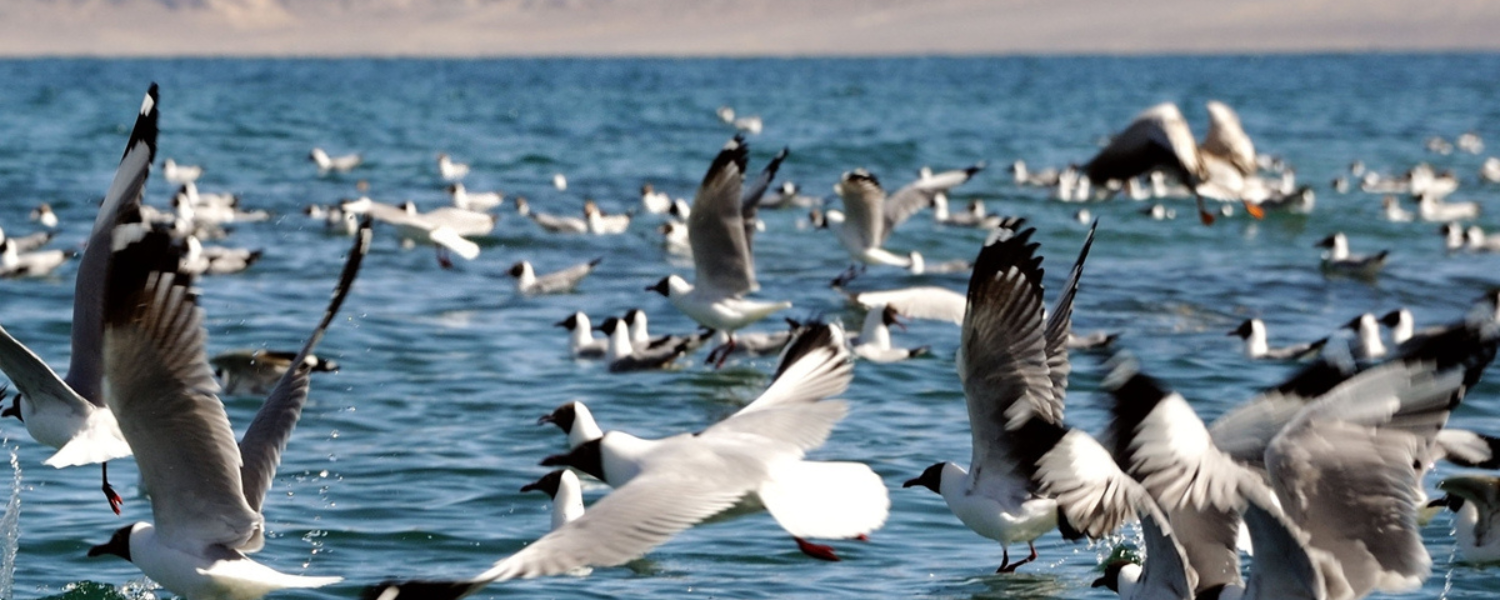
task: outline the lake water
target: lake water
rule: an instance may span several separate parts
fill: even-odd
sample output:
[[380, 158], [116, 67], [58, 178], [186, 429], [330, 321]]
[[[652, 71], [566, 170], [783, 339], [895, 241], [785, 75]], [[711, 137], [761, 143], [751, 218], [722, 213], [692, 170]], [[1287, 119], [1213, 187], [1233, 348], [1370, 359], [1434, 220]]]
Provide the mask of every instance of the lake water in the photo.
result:
[[[1456, 319], [1500, 274], [1500, 255], [1446, 254], [1436, 224], [1384, 222], [1376, 194], [1336, 194], [1328, 183], [1357, 158], [1381, 173], [1402, 172], [1421, 161], [1456, 170], [1464, 183], [1454, 198], [1483, 203], [1482, 226], [1500, 228], [1500, 187], [1477, 182], [1482, 155], [1428, 153], [1423, 140], [1473, 130], [1500, 146], [1500, 55], [1334, 55], [1245, 57], [802, 60], [0, 60], [0, 223], [10, 235], [28, 232], [27, 211], [50, 201], [64, 221], [54, 246], [74, 247], [84, 239], [148, 83], [161, 83], [160, 155], [206, 167], [200, 189], [240, 193], [246, 206], [276, 212], [270, 222], [240, 225], [224, 244], [266, 249], [264, 259], [242, 275], [203, 279], [211, 352], [248, 347], [295, 348], [319, 316], [349, 243], [299, 214], [301, 206], [351, 197], [360, 178], [377, 200], [446, 203], [433, 158], [441, 151], [473, 164], [467, 187], [527, 196], [539, 211], [572, 213], [590, 196], [611, 213], [633, 207], [643, 181], [689, 199], [710, 160], [731, 133], [713, 114], [721, 104], [764, 117], [765, 132], [751, 138], [753, 171], [784, 145], [792, 149], [779, 177], [824, 196], [843, 171], [866, 166], [896, 188], [924, 165], [954, 169], [984, 159], [991, 167], [953, 195], [984, 200], [991, 212], [1026, 216], [1038, 227], [1052, 289], [1058, 287], [1086, 231], [1069, 206], [1013, 183], [1004, 166], [1022, 157], [1035, 167], [1086, 161], [1104, 138], [1152, 103], [1175, 100], [1201, 136], [1209, 98], [1235, 106], [1259, 151], [1284, 157], [1318, 193], [1311, 216], [1274, 214], [1259, 223], [1237, 216], [1205, 229], [1179, 200], [1177, 221], [1151, 221], [1128, 199], [1088, 206], [1102, 222], [1078, 299], [1074, 326], [1122, 333], [1119, 343], [1211, 417], [1289, 374], [1290, 365], [1249, 362], [1227, 332], [1250, 315], [1266, 319], [1274, 345], [1323, 337], [1360, 313], [1411, 307], [1420, 326]], [[311, 399], [265, 506], [271, 539], [256, 559], [285, 572], [346, 576], [346, 584], [275, 597], [352, 597], [361, 586], [390, 576], [467, 577], [547, 532], [549, 504], [542, 495], [516, 490], [547, 471], [537, 461], [564, 448], [563, 436], [535, 419], [566, 400], [584, 400], [605, 426], [653, 437], [702, 428], [759, 394], [775, 359], [737, 360], [719, 372], [703, 367], [701, 352], [679, 371], [617, 375], [567, 356], [565, 335], [551, 324], [578, 309], [598, 318], [640, 306], [660, 331], [690, 330], [692, 322], [643, 286], [692, 267], [666, 259], [647, 214], [620, 237], [552, 235], [512, 213], [509, 200], [479, 259], [441, 271], [429, 249], [404, 250], [382, 229], [354, 292], [320, 349], [344, 369], [315, 377]], [[994, 576], [1001, 548], [963, 527], [935, 494], [898, 486], [933, 462], [969, 458], [966, 414], [952, 359], [960, 331], [952, 324], [914, 321], [896, 342], [932, 346], [932, 354], [903, 364], [859, 364], [848, 397], [854, 410], [814, 458], [867, 461], [891, 486], [891, 518], [869, 543], [833, 542], [846, 560], [828, 564], [804, 557], [766, 514], [691, 529], [626, 568], [490, 586], [480, 597], [823, 598], [1111, 598], [1090, 585], [1110, 548], [1068, 544], [1052, 533], [1037, 542], [1041, 560], [1014, 575]], [[141, 598], [141, 573], [123, 560], [84, 557], [118, 527], [151, 517], [130, 460], [113, 463], [111, 473], [126, 501], [123, 518], [109, 513], [94, 468], [55, 470], [40, 464], [49, 454], [9, 419], [0, 426], [22, 469], [14, 598]], [[768, 211], [756, 248], [763, 297], [792, 299], [791, 316], [821, 315], [857, 327], [862, 317], [826, 286], [849, 262], [832, 234], [800, 227], [804, 211]], [[75, 263], [46, 278], [0, 281], [0, 323], [53, 365], [66, 365]], [[1444, 515], [1423, 530], [1435, 572], [1416, 597], [1490, 598], [1500, 587], [1491, 571], [1454, 563], [1450, 519]], [[1348, 232], [1355, 253], [1390, 248], [1392, 262], [1375, 284], [1320, 276], [1315, 242], [1335, 230]], [[605, 261], [574, 295], [520, 298], [504, 271], [523, 257], [544, 271], [602, 256]], [[924, 213], [897, 230], [888, 246], [921, 251], [931, 260], [974, 257], [984, 233], [943, 228]], [[1086, 430], [1102, 429], [1099, 357], [1076, 355], [1067, 419]], [[1493, 376], [1452, 417], [1455, 424], [1500, 434]], [[306, 156], [313, 146], [364, 153], [365, 164], [350, 175], [319, 178]], [[883, 288], [925, 283], [963, 290], [967, 275], [923, 276], [872, 268], [857, 285]], [[231, 420], [242, 429], [259, 405], [258, 397], [226, 398]], [[172, 190], [156, 173], [146, 201], [163, 207]], [[0, 476], [0, 498], [11, 498], [11, 477]], [[550, 187], [558, 172], [568, 175], [567, 192]]]

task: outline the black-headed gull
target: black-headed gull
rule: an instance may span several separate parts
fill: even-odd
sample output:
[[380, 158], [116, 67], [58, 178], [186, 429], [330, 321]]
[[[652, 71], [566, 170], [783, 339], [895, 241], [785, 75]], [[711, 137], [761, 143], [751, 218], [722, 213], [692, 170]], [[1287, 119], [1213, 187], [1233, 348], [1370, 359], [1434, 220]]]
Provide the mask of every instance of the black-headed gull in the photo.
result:
[[[243, 349], [223, 352], [209, 359], [225, 395], [268, 394], [290, 368], [298, 356], [297, 352]], [[311, 372], [336, 372], [340, 368], [337, 362], [308, 354], [304, 359], [309, 364]]]
[[523, 260], [517, 262], [506, 272], [516, 280], [516, 287], [520, 293], [529, 295], [540, 294], [553, 294], [571, 292], [602, 261], [602, 257], [557, 271], [537, 276], [533, 267], [529, 261]]
[[237, 444], [205, 352], [206, 334], [191, 275], [176, 273], [181, 251], [167, 234], [128, 224], [116, 230], [105, 295], [104, 336], [107, 401], [135, 455], [145, 487], [151, 490], [153, 523], [139, 522], [118, 529], [108, 542], [89, 549], [88, 556], [116, 555], [135, 564], [146, 576], [183, 597], [254, 600], [279, 589], [320, 587], [342, 581], [341, 577], [307, 577], [280, 573], [245, 556], [263, 548], [265, 532], [263, 505], [283, 452], [307, 400], [311, 367], [304, 359], [311, 354], [347, 296], [371, 241], [367, 221], [351, 250], [329, 306], [287, 372], [273, 390]]
[[363, 163], [362, 158], [358, 153], [336, 156], [331, 156], [320, 147], [315, 147], [310, 151], [309, 158], [316, 166], [320, 175], [332, 172], [341, 173], [349, 172]]

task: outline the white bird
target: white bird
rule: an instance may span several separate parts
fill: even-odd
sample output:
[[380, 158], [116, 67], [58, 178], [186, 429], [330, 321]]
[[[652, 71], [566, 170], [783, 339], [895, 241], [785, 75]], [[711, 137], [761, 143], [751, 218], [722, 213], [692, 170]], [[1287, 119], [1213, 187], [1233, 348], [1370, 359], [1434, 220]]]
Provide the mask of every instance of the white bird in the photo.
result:
[[11, 237], [7, 236], [3, 229], [0, 229], [0, 241], [8, 241], [12, 242], [14, 248], [17, 253], [25, 253], [34, 251], [44, 246], [54, 238], [55, 234], [50, 231], [42, 231], [18, 237]]
[[1289, 360], [1299, 360], [1316, 356], [1327, 342], [1327, 337], [1311, 342], [1273, 348], [1268, 345], [1267, 334], [1264, 322], [1256, 317], [1245, 321], [1237, 328], [1227, 333], [1239, 337], [1245, 341], [1245, 354], [1252, 359]]
[[687, 257], [692, 257], [692, 251], [688, 226], [680, 221], [670, 220], [660, 225], [657, 230], [662, 236], [662, 244], [665, 250], [670, 254]]
[[10, 239], [2, 239], [0, 243], [0, 278], [19, 277], [42, 277], [50, 274], [77, 254], [73, 250], [35, 250], [23, 253], [17, 251], [17, 243]]
[[737, 117], [734, 109], [728, 106], [722, 106], [717, 109], [716, 113], [722, 122], [731, 126], [739, 131], [754, 135], [760, 134], [763, 128], [763, 123], [761, 117], [757, 116], [741, 116]]
[[564, 191], [567, 189], [568, 185], [566, 177], [561, 173], [555, 173], [552, 177], [552, 183], [555, 189], [559, 191]]
[[750, 237], [753, 231], [745, 227], [742, 204], [742, 182], [748, 158], [748, 146], [737, 136], [721, 150], [710, 166], [697, 193], [688, 223], [695, 270], [695, 282], [691, 284], [673, 273], [646, 290], [661, 293], [677, 308], [701, 325], [730, 334], [730, 342], [720, 361], [733, 347], [733, 332], [777, 312], [792, 307], [790, 302], [757, 301], [745, 298], [746, 294], [759, 288], [755, 275]]
[[58, 218], [49, 203], [42, 203], [30, 212], [28, 216], [29, 220], [34, 221], [49, 229], [54, 229], [58, 227], [59, 223]]
[[362, 155], [355, 153], [333, 157], [319, 147], [315, 147], [310, 151], [309, 159], [316, 164], [320, 176], [332, 172], [343, 173], [351, 171], [362, 164]]
[[920, 210], [933, 205], [935, 196], [966, 180], [983, 168], [982, 164], [977, 164], [965, 170], [945, 172], [942, 177], [921, 177], [888, 197], [875, 176], [862, 169], [844, 173], [834, 190], [844, 202], [844, 220], [831, 219], [830, 223], [844, 248], [855, 261], [865, 264], [896, 266], [908, 269], [912, 263], [912, 257], [895, 254], [883, 247], [895, 227]]
[[551, 472], [534, 482], [521, 487], [520, 492], [539, 491], [547, 494], [554, 504], [551, 521], [551, 530], [556, 530], [582, 516], [585, 510], [580, 481], [571, 469], [559, 469]]
[[417, 217], [437, 227], [445, 227], [464, 237], [476, 237], [488, 235], [493, 231], [498, 219], [495, 215], [483, 212], [451, 206], [442, 206], [426, 212], [420, 212], [412, 201], [404, 202], [402, 207], [408, 215]]
[[948, 199], [946, 193], [940, 193], [933, 195], [933, 218], [936, 223], [950, 226], [972, 228], [998, 228], [1002, 227], [1013, 228], [1019, 225], [1019, 219], [987, 214], [984, 203], [978, 199], [973, 199], [969, 202], [965, 211], [954, 213], [949, 213]]
[[456, 162], [446, 153], [441, 153], [437, 155], [438, 170], [442, 179], [449, 181], [461, 180], [469, 174], [470, 168], [468, 164]]
[[[278, 351], [259, 349], [243, 349], [223, 352], [208, 359], [226, 395], [267, 395], [293, 365], [292, 361], [298, 358], [298, 352]], [[310, 354], [303, 358], [311, 372], [336, 372], [340, 368], [337, 363]]]
[[1402, 208], [1399, 201], [1395, 195], [1387, 195], [1382, 199], [1383, 216], [1387, 221], [1394, 222], [1412, 222], [1415, 217], [1411, 212]]
[[[690, 352], [700, 347], [706, 341], [715, 336], [716, 331], [710, 330], [703, 330], [685, 335], [678, 335], [672, 334], [654, 337], [649, 333], [648, 317], [642, 309], [632, 308], [626, 312], [622, 319], [628, 327], [629, 337], [636, 352], [650, 351], [663, 346], [675, 346], [685, 341], [689, 342], [686, 351]], [[780, 346], [786, 345], [784, 339]], [[775, 351], [781, 350], [779, 345]]]
[[928, 345], [912, 348], [901, 348], [893, 347], [889, 328], [893, 325], [901, 325], [897, 318], [897, 310], [889, 306], [883, 305], [874, 308], [867, 312], [859, 335], [851, 341], [853, 354], [872, 362], [882, 363], [897, 362], [925, 354], [931, 349]]
[[648, 370], [668, 369], [673, 367], [676, 361], [701, 344], [701, 340], [680, 339], [672, 343], [641, 347], [632, 342], [629, 326], [624, 320], [612, 316], [607, 318], [595, 329], [605, 333], [605, 360], [611, 372], [626, 372]]
[[585, 218], [565, 215], [556, 215], [538, 212], [531, 209], [528, 200], [523, 197], [517, 197], [515, 203], [518, 214], [527, 217], [547, 231], [557, 233], [589, 233], [589, 222]]
[[465, 210], [476, 211], [485, 211], [500, 206], [503, 201], [503, 194], [497, 191], [485, 192], [469, 192], [460, 181], [449, 185], [447, 189], [454, 207]]
[[845, 401], [821, 399], [845, 389], [852, 374], [840, 332], [834, 338], [827, 327], [816, 328], [821, 344], [793, 346], [778, 375], [766, 393], [741, 411], [696, 433], [687, 433], [651, 441], [617, 431], [602, 432], [600, 437], [583, 442], [567, 454], [544, 459], [545, 466], [574, 466], [616, 488], [578, 518], [504, 559], [485, 572], [465, 581], [382, 582], [363, 591], [363, 597], [396, 600], [403, 598], [454, 599], [466, 596], [495, 581], [559, 574], [582, 565], [615, 566], [638, 557], [687, 528], [748, 501], [764, 507], [806, 553], [826, 559], [837, 558], [830, 548], [807, 542], [805, 538], [860, 538], [882, 526], [889, 511], [889, 500], [879, 476], [863, 464], [848, 462], [816, 462], [803, 459], [805, 453], [822, 445], [834, 425], [848, 412]]
[[1351, 344], [1351, 351], [1354, 358], [1358, 360], [1372, 360], [1386, 356], [1387, 350], [1381, 339], [1379, 322], [1371, 313], [1364, 313], [1346, 323], [1344, 327], [1354, 332], [1355, 337]]
[[563, 320], [556, 322], [554, 326], [566, 328], [570, 333], [569, 344], [570, 352], [574, 357], [597, 358], [604, 358], [608, 339], [596, 339], [593, 334], [594, 330], [587, 315], [579, 310]]
[[1464, 232], [1465, 247], [1471, 251], [1492, 252], [1500, 252], [1500, 234], [1486, 234], [1483, 229], [1476, 225], [1470, 225]]
[[[117, 171], [103, 199], [76, 275], [71, 338], [71, 357], [67, 378], [62, 378], [31, 351], [0, 327], [0, 367], [21, 392], [2, 414], [23, 420], [30, 435], [38, 442], [59, 450], [43, 464], [60, 467], [100, 463], [132, 454], [113, 413], [106, 404], [103, 390], [104, 374], [103, 321], [105, 309], [104, 290], [108, 272], [114, 227], [126, 216], [136, 214], [155, 155], [159, 116], [157, 86], [153, 83], [144, 98]], [[107, 465], [101, 467], [102, 489], [112, 510], [118, 514], [122, 501], [108, 483]]]
[[1443, 222], [1469, 220], [1477, 218], [1481, 211], [1477, 202], [1447, 202], [1432, 194], [1424, 194], [1418, 197], [1418, 206], [1417, 215], [1421, 220], [1431, 222]]
[[1483, 152], [1484, 146], [1482, 138], [1476, 132], [1470, 131], [1464, 133], [1457, 137], [1455, 143], [1458, 148], [1463, 151], [1472, 154], [1479, 154]]
[[1052, 167], [1035, 173], [1031, 172], [1024, 161], [1018, 159], [1012, 163], [1010, 170], [1014, 177], [1014, 181], [1017, 186], [1048, 187], [1057, 187], [1060, 177], [1060, 171]]
[[598, 265], [602, 258], [597, 258], [585, 263], [581, 263], [558, 271], [538, 276], [529, 261], [523, 260], [516, 263], [506, 272], [515, 279], [518, 292], [529, 295], [536, 294], [553, 294], [571, 292]]
[[153, 523], [139, 522], [118, 529], [107, 543], [90, 548], [88, 556], [115, 555], [133, 563], [148, 577], [182, 597], [231, 600], [254, 600], [278, 589], [323, 587], [343, 580], [339, 577], [307, 577], [280, 573], [245, 556], [263, 549], [265, 532], [264, 503], [283, 453], [308, 397], [310, 367], [305, 359], [314, 350], [348, 294], [370, 242], [369, 229], [357, 236], [328, 307], [289, 370], [273, 390], [237, 445], [205, 352], [204, 315], [192, 290], [193, 276], [175, 273], [181, 252], [167, 234], [125, 225], [116, 231], [105, 298], [104, 336], [107, 401], [135, 455], [145, 487], [151, 490]]
[[655, 190], [652, 184], [648, 182], [642, 185], [640, 192], [640, 198], [642, 207], [647, 213], [656, 214], [662, 214], [668, 212], [672, 206], [672, 199], [668, 194]]
[[190, 235], [185, 238], [186, 249], [179, 270], [183, 273], [196, 276], [232, 274], [242, 272], [257, 262], [264, 251], [217, 246], [203, 246], [197, 237]]
[[1347, 238], [1343, 232], [1335, 232], [1319, 241], [1315, 246], [1328, 249], [1322, 254], [1320, 266], [1323, 272], [1330, 275], [1340, 275], [1368, 279], [1375, 277], [1386, 264], [1389, 250], [1384, 250], [1372, 255], [1359, 255], [1350, 253]]
[[[1063, 403], [1070, 369], [1065, 341], [1070, 330], [1073, 300], [1093, 236], [1092, 228], [1051, 315], [1044, 316], [1041, 259], [1035, 255], [1038, 245], [1029, 242], [1036, 229], [1031, 228], [983, 248], [975, 262], [957, 362], [968, 410], [972, 437], [972, 457], [969, 469], [951, 462], [936, 463], [902, 487], [924, 486], [941, 496], [955, 516], [977, 534], [997, 541], [1002, 545], [1003, 561], [997, 572], [1008, 572], [1037, 558], [1033, 541], [1058, 526], [1058, 501], [1042, 494], [1035, 476], [1041, 455], [1062, 432]], [[1008, 558], [1008, 544], [1027, 542], [1031, 555], [1013, 564]]]
[[1500, 478], [1487, 475], [1463, 475], [1447, 478], [1438, 484], [1437, 488], [1447, 494], [1447, 506], [1457, 513], [1454, 534], [1460, 556], [1466, 563], [1491, 563], [1500, 561], [1500, 530], [1496, 529], [1500, 521]]
[[591, 199], [585, 201], [583, 211], [587, 232], [596, 235], [611, 235], [624, 233], [628, 228], [632, 218], [632, 214], [607, 215], [602, 212], [595, 201]]
[[822, 204], [822, 199], [812, 196], [802, 195], [800, 186], [792, 182], [785, 182], [772, 191], [763, 196], [759, 204], [760, 207], [777, 209], [786, 208], [812, 208]]
[[386, 223], [394, 227], [399, 237], [406, 243], [434, 246], [438, 251], [438, 262], [445, 268], [451, 267], [451, 262], [444, 254], [445, 250], [454, 252], [468, 260], [476, 259], [481, 251], [478, 245], [460, 235], [450, 227], [439, 225], [416, 213], [414, 205], [407, 203], [401, 207], [373, 201], [366, 196], [354, 201], [343, 203], [340, 208], [347, 212], [368, 215], [372, 218]]
[[195, 182], [203, 174], [203, 168], [200, 166], [188, 165], [181, 165], [177, 163], [171, 157], [164, 160], [163, 174], [165, 179], [169, 182], [175, 184], [183, 184]]
[[1482, 180], [1493, 183], [1500, 183], [1500, 157], [1489, 157], [1483, 163], [1479, 173]]
[[[966, 298], [963, 294], [944, 288], [933, 286], [917, 286], [897, 289], [859, 292], [843, 292], [848, 301], [870, 311], [881, 304], [895, 309], [899, 315], [909, 318], [937, 320], [959, 324], [963, 322], [966, 309]], [[842, 281], [836, 279], [834, 287], [839, 290]]]

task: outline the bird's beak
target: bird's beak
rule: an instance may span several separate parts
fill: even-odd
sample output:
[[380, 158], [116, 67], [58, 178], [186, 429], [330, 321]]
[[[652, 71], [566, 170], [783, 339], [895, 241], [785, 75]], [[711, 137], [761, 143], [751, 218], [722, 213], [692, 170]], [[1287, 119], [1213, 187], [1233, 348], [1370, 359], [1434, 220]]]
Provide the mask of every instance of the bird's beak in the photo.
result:
[[556, 421], [553, 415], [549, 413], [550, 414], [544, 415], [537, 420], [537, 424], [539, 425], [551, 423], [555, 423]]
[[921, 477], [915, 478], [905, 481], [902, 486], [904, 488], [908, 488], [917, 486], [921, 484]]

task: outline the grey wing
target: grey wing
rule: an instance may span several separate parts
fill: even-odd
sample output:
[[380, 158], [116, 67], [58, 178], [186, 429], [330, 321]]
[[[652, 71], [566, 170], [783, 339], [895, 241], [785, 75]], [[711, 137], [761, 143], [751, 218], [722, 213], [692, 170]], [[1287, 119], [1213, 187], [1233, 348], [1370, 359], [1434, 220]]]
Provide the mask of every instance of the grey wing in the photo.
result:
[[271, 485], [283, 452], [307, 399], [312, 366], [307, 359], [312, 353], [341, 307], [350, 290], [371, 242], [371, 221], [367, 218], [362, 222], [325, 314], [285, 373], [272, 391], [248, 428], [238, 446], [243, 463], [240, 471], [244, 498], [252, 510], [260, 512], [265, 495]]
[[1171, 599], [1189, 600], [1195, 598], [1195, 591], [1203, 585], [1195, 570], [1196, 563], [1190, 562], [1190, 557], [1180, 543], [1180, 534], [1185, 533], [1155, 506], [1148, 501], [1140, 507], [1140, 524], [1146, 552], [1146, 558], [1136, 597], [1166, 600]]
[[1164, 103], [1142, 111], [1129, 126], [1114, 137], [1111, 142], [1084, 166], [1088, 178], [1101, 183], [1112, 178], [1121, 180], [1143, 174], [1154, 168], [1168, 165], [1178, 177], [1185, 177], [1189, 186], [1196, 186], [1204, 174], [1199, 158], [1197, 145], [1188, 126], [1179, 109], [1171, 103]]
[[877, 241], [882, 245], [895, 228], [916, 213], [931, 206], [936, 195], [944, 191], [940, 189], [932, 189], [922, 185], [920, 180], [902, 188], [885, 199], [882, 211], [882, 223], [881, 234]]
[[1310, 545], [1331, 553], [1342, 567], [1344, 578], [1359, 598], [1375, 590], [1397, 592], [1414, 590], [1430, 575], [1432, 562], [1422, 542], [1416, 516], [1421, 492], [1418, 472], [1414, 465], [1425, 453], [1421, 437], [1398, 429], [1382, 429], [1341, 421], [1306, 421], [1295, 423], [1274, 439], [1266, 453], [1266, 463], [1276, 495], [1289, 518], [1310, 534]]
[[963, 294], [943, 288], [931, 286], [920, 286], [894, 290], [863, 292], [849, 295], [851, 300], [868, 309], [882, 304], [894, 308], [902, 317], [939, 320], [959, 324], [963, 322], [966, 311], [966, 298]]
[[1202, 151], [1226, 158], [1243, 175], [1252, 175], [1258, 170], [1253, 142], [1243, 128], [1240, 119], [1235, 111], [1224, 103], [1217, 101], [1208, 101], [1207, 106], [1210, 118], [1210, 123], [1204, 142], [1201, 146]]
[[551, 273], [538, 277], [537, 282], [538, 287], [547, 292], [559, 292], [573, 289], [585, 277], [590, 274], [595, 267], [602, 259], [595, 259], [586, 263], [582, 263]]
[[1047, 319], [1044, 333], [1048, 371], [1051, 378], [1054, 401], [1057, 405], [1063, 405], [1071, 369], [1069, 360], [1068, 343], [1071, 333], [1071, 319], [1074, 302], [1083, 270], [1083, 265], [1093, 242], [1097, 224], [1097, 219], [1091, 227], [1060, 296]]
[[[753, 436], [758, 439], [789, 444], [805, 452], [822, 446], [836, 424], [848, 414], [848, 404], [841, 400], [825, 400], [811, 403], [784, 403], [748, 411], [743, 410], [707, 428], [698, 435], [708, 439]], [[774, 446], [767, 444], [767, 451], [775, 450]]]
[[890, 232], [885, 227], [886, 219], [884, 215], [885, 193], [877, 179], [861, 169], [844, 175], [837, 187], [837, 191], [843, 203], [847, 217], [841, 228], [848, 241], [858, 245], [860, 250], [880, 247]]
[[689, 240], [693, 254], [697, 287], [711, 289], [728, 296], [739, 296], [758, 288], [751, 263], [740, 204], [741, 188], [749, 149], [737, 136], [716, 157], [705, 176], [695, 198], [688, 220]]
[[1254, 480], [1255, 492], [1245, 494], [1248, 502], [1244, 512], [1244, 520], [1254, 551], [1255, 558], [1243, 598], [1283, 598], [1291, 600], [1321, 600], [1346, 597], [1347, 583], [1343, 582], [1340, 568], [1330, 554], [1308, 546], [1308, 535], [1288, 519], [1275, 504], [1264, 484]]
[[76, 275], [72, 333], [72, 353], [66, 381], [76, 393], [99, 407], [104, 405], [102, 390], [104, 373], [102, 336], [103, 332], [104, 288], [111, 251], [111, 237], [113, 229], [122, 214], [133, 213], [132, 208], [138, 209], [155, 155], [158, 130], [158, 87], [153, 83], [147, 91], [119, 166], [102, 203]]
[[842, 327], [835, 323], [809, 326], [787, 345], [772, 383], [759, 397], [736, 413], [740, 414], [779, 405], [815, 402], [845, 392], [853, 378], [853, 364]]
[[1080, 430], [1066, 430], [1036, 462], [1035, 480], [1041, 492], [1055, 498], [1058, 504], [1059, 518], [1083, 536], [1096, 540], [1108, 535], [1135, 518], [1140, 507], [1153, 502], [1144, 488], [1118, 467], [1109, 453], [1092, 437]]
[[87, 414], [92, 408], [88, 400], [78, 394], [43, 361], [28, 348], [9, 334], [4, 328], [0, 326], [0, 369], [31, 402], [59, 401], [65, 403], [76, 414]]
[[789, 148], [782, 148], [771, 160], [756, 179], [744, 186], [741, 196], [742, 217], [747, 245], [753, 260], [753, 241], [759, 205], [773, 181], [781, 164], [789, 154]]
[[259, 515], [246, 504], [240, 478], [240, 454], [204, 350], [206, 335], [190, 277], [173, 273], [182, 255], [165, 232], [146, 232], [133, 243], [119, 230], [113, 242], [124, 247], [112, 257], [106, 289], [104, 320], [104, 361], [108, 404], [135, 456], [143, 480], [152, 493], [152, 508], [156, 527], [164, 538], [190, 544], [221, 544], [234, 549], [251, 540], [259, 526]]
[[498, 562], [489, 570], [475, 578], [476, 583], [559, 574], [581, 566], [614, 566], [638, 558], [678, 533], [732, 506], [753, 488], [749, 485], [725, 485], [723, 481], [701, 486], [698, 480], [658, 472], [642, 474], [589, 507], [584, 515], [545, 536], [518, 552]]

